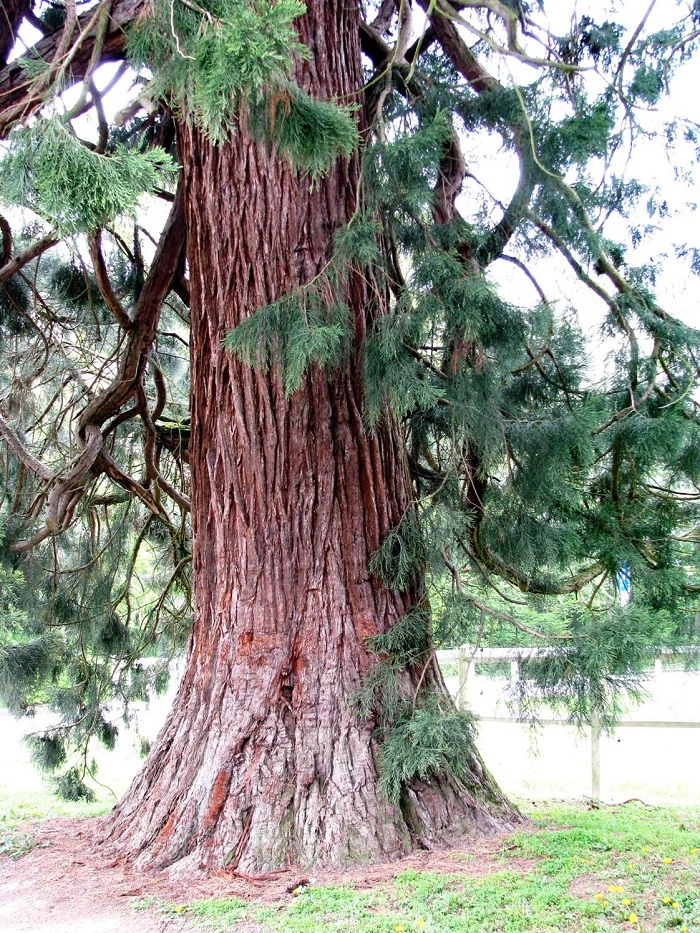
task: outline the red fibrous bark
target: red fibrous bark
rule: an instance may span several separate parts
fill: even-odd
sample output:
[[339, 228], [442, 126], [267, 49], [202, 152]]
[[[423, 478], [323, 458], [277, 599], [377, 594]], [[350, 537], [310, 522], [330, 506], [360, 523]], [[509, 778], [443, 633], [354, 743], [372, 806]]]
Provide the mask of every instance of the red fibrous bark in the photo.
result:
[[[314, 369], [291, 399], [286, 399], [277, 371], [254, 370], [221, 348], [223, 335], [255, 311], [314, 278], [331, 258], [334, 235], [354, 211], [358, 176], [357, 160], [342, 162], [313, 184], [249, 137], [243, 126], [227, 146], [213, 147], [195, 130], [182, 125], [179, 140], [184, 175], [192, 324], [192, 524], [196, 613], [185, 674], [173, 710], [137, 780], [106, 824], [119, 852], [155, 869], [176, 863], [199, 872], [228, 866], [245, 872], [277, 869], [289, 863], [326, 864], [398, 858], [416, 845], [444, 843], [455, 836], [494, 831], [515, 818], [474, 755], [471, 792], [452, 776], [411, 784], [398, 807], [379, 792], [374, 722], [359, 720], [351, 702], [374, 658], [366, 648], [366, 637], [388, 630], [421, 596], [418, 588], [400, 594], [387, 589], [367, 571], [370, 558], [386, 533], [403, 519], [412, 499], [405, 454], [398, 430], [388, 419], [371, 437], [363, 428], [360, 372], [355, 359], [332, 375]], [[299, 33], [312, 52], [309, 61], [299, 65], [297, 81], [316, 97], [352, 100], [361, 84], [357, 7], [346, 0], [309, 0]], [[347, 285], [359, 339], [366, 325], [367, 295], [360, 275]], [[431, 667], [427, 678], [443, 690], [437, 668]], [[421, 672], [406, 672], [406, 680], [417, 682]]]

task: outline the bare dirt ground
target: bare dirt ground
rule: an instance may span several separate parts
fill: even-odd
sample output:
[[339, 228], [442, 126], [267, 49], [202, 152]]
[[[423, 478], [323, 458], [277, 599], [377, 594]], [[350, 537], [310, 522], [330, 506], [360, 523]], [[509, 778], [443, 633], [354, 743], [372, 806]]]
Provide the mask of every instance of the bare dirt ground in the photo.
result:
[[[295, 886], [310, 881], [309, 875], [294, 869], [261, 878], [225, 873], [197, 881], [170, 880], [165, 874], [154, 878], [145, 877], [123, 864], [110, 862], [102, 849], [94, 845], [95, 832], [99, 823], [98, 819], [52, 819], [33, 827], [34, 846], [28, 853], [14, 861], [6, 856], [0, 856], [0, 933], [161, 933], [165, 931], [196, 930], [195, 923], [173, 914], [163, 914], [157, 904], [184, 904], [197, 898], [235, 896], [259, 903], [279, 903], [290, 899]], [[446, 852], [421, 852], [394, 863], [361, 867], [341, 872], [317, 873], [312, 880], [316, 884], [350, 883], [361, 889], [388, 881], [401, 871], [416, 869], [480, 877], [503, 867], [498, 857], [500, 839], [492, 839]], [[256, 924], [241, 924], [236, 927], [242, 933], [257, 933], [264, 928]], [[511, 870], [528, 870], [529, 863], [512, 858], [508, 863]], [[152, 907], [142, 908], [147, 897], [156, 902]]]

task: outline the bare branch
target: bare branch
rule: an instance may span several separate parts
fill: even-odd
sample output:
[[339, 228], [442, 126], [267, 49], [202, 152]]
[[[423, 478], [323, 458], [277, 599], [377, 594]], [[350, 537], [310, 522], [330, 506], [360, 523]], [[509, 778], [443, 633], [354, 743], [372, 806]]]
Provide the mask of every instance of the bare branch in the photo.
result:
[[37, 241], [21, 253], [6, 261], [0, 268], [0, 284], [6, 281], [10, 278], [31, 261], [41, 255], [49, 249], [56, 245], [59, 241], [55, 234], [49, 234]]
[[89, 425], [84, 434], [84, 447], [78, 461], [72, 469], [64, 475], [60, 483], [52, 489], [47, 502], [46, 525], [53, 534], [63, 527], [63, 519], [70, 501], [67, 497], [77, 490], [94, 464], [101, 449], [103, 441], [102, 434], [98, 427], [94, 425]]
[[0, 433], [8, 446], [13, 452], [21, 463], [33, 473], [41, 479], [48, 482], [53, 476], [53, 471], [48, 468], [31, 454], [24, 446], [3, 416], [0, 413]]
[[103, 448], [100, 452], [96, 466], [122, 488], [133, 494], [142, 501], [158, 520], [168, 527], [172, 527], [169, 517], [147, 489], [126, 473], [119, 467], [109, 453]]
[[98, 230], [89, 237], [90, 254], [97, 284], [107, 306], [120, 325], [126, 330], [130, 330], [134, 327], [133, 322], [119, 301], [113, 290], [104, 259], [101, 246], [102, 231]]
[[[44, 103], [45, 86], [40, 86], [25, 74], [21, 63], [26, 60], [38, 60], [55, 63], [59, 67], [66, 52], [62, 47], [63, 30], [59, 29], [42, 39], [21, 59], [14, 61], [0, 70], [0, 136], [4, 136], [14, 122], [30, 115]], [[114, 0], [100, 58], [101, 63], [120, 60], [124, 55], [125, 29], [142, 11], [146, 5], [145, 0]], [[70, 65], [71, 79], [75, 82], [83, 80], [89, 71], [95, 39], [100, 25], [99, 9], [97, 17], [94, 7], [76, 20], [82, 39], [71, 58]]]
[[376, 30], [380, 34], [384, 34], [390, 29], [397, 11], [398, 4], [397, 0], [382, 0], [380, 8], [375, 18], [370, 25], [372, 29]]
[[173, 285], [181, 260], [185, 238], [183, 199], [181, 191], [174, 204], [163, 232], [147, 278], [132, 315], [133, 325], [129, 333], [117, 376], [111, 385], [83, 410], [80, 420], [80, 432], [90, 423], [101, 425], [135, 395], [142, 379], [153, 343], [162, 304]]

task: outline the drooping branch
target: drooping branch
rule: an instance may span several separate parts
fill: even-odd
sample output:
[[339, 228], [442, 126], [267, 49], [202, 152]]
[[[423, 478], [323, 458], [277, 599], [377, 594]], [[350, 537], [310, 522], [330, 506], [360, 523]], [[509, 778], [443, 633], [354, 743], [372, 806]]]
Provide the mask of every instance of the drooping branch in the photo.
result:
[[53, 472], [30, 453], [4, 418], [0, 413], [0, 432], [5, 442], [17, 457], [22, 464], [38, 477], [45, 481], [49, 481], [53, 477]]
[[[46, 87], [28, 77], [22, 65], [25, 60], [49, 62], [58, 67], [62, 66], [57, 56], [66, 54], [61, 48], [64, 30], [58, 29], [40, 40], [26, 55], [0, 70], [0, 137], [4, 136], [16, 121], [29, 116], [45, 102]], [[114, 0], [102, 43], [100, 62], [118, 61], [124, 56], [125, 29], [146, 7], [145, 0]], [[74, 52], [70, 61], [70, 79], [74, 82], [82, 81], [95, 66], [93, 55], [96, 40], [103, 21], [92, 8], [77, 19], [77, 29], [81, 44]]]
[[122, 470], [111, 455], [102, 447], [95, 462], [96, 469], [105, 474], [116, 484], [141, 500], [151, 513], [162, 523], [167, 526], [171, 526], [170, 520], [160, 504], [143, 485]]
[[110, 386], [85, 408], [80, 418], [79, 429], [81, 434], [89, 424], [102, 425], [136, 394], [148, 362], [149, 354], [154, 340], [162, 303], [173, 286], [180, 265], [185, 243], [184, 210], [183, 194], [180, 190], [171, 210], [145, 283], [131, 315], [133, 325], [129, 333], [117, 376]]
[[551, 580], [536, 579], [522, 572], [508, 564], [484, 545], [478, 534], [471, 533], [471, 546], [467, 548], [469, 555], [482, 566], [524, 593], [543, 595], [566, 595], [576, 593], [606, 572], [607, 568], [600, 562], [596, 562], [572, 575], [566, 580], [556, 583]]
[[94, 234], [89, 237], [90, 254], [96, 281], [105, 303], [117, 321], [125, 330], [133, 329], [133, 322], [122, 306], [112, 287], [109, 277], [101, 246], [101, 231], [97, 230]]
[[102, 445], [102, 433], [96, 425], [89, 425], [84, 434], [83, 450], [75, 466], [62, 477], [61, 482], [54, 486], [48, 498], [45, 522], [48, 529], [53, 533], [60, 530], [71, 498], [71, 494], [77, 490], [92, 467], [98, 455]]
[[[104, 472], [115, 483], [140, 499], [159, 520], [170, 525], [168, 515], [150, 491], [122, 470], [105, 448], [104, 441], [109, 432], [101, 430], [108, 419], [112, 417], [111, 428], [120, 421], [120, 408], [139, 392], [153, 342], [162, 305], [172, 287], [180, 265], [184, 247], [183, 199], [179, 192], [164, 228], [150, 270], [133, 310], [133, 317], [129, 317], [119, 304], [108, 281], [98, 235], [92, 238], [91, 247], [96, 273], [102, 292], [112, 296], [111, 309], [120, 323], [128, 321], [129, 328], [117, 375], [108, 388], [86, 406], [78, 420], [77, 435], [80, 454], [73, 466], [63, 474], [53, 474], [26, 450], [4, 420], [0, 418], [0, 431], [21, 462], [48, 483], [55, 481], [48, 494], [44, 526], [31, 538], [13, 545], [15, 551], [24, 551], [50, 536], [65, 530], [71, 520], [76, 507], [92, 477]], [[186, 499], [178, 494], [172, 497], [185, 507]], [[177, 492], [164, 480], [167, 493]], [[137, 406], [133, 413], [141, 413], [141, 407]]]
[[[483, 239], [478, 251], [477, 260], [483, 269], [499, 256], [513, 235], [529, 206], [536, 183], [536, 174], [529, 142], [527, 126], [523, 115], [523, 119], [511, 118], [508, 123], [519, 164], [520, 172], [518, 186], [498, 223]], [[484, 68], [465, 43], [451, 19], [434, 9], [434, 5], [427, 0], [418, 1], [429, 16], [431, 27], [446, 56], [476, 94], [482, 95], [503, 92], [503, 85]]]
[[[48, 234], [37, 241], [25, 250], [11, 258], [9, 256], [0, 267], [0, 285], [9, 279], [30, 262], [57, 244], [60, 240], [53, 234]], [[5, 250], [2, 251], [4, 256]]]

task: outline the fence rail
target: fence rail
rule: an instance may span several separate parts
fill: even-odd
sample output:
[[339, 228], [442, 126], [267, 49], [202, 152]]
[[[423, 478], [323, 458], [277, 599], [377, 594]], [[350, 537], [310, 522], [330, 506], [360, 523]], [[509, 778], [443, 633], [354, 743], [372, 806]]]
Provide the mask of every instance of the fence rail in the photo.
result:
[[[551, 647], [484, 648], [470, 645], [463, 645], [458, 648], [436, 651], [439, 665], [457, 664], [457, 693], [455, 698], [459, 709], [467, 709], [469, 705], [469, 696], [476, 677], [476, 664], [510, 661], [510, 680], [513, 687], [521, 678], [521, 661], [549, 655], [556, 650]], [[599, 720], [595, 715], [589, 724], [591, 753], [591, 794], [593, 798], [601, 798], [601, 771], [600, 748], [601, 729]], [[615, 728], [700, 729], [700, 721], [664, 720], [620, 720]], [[663, 671], [663, 658], [670, 656], [697, 656], [700, 652], [698, 647], [690, 646], [677, 649], [660, 649], [654, 661], [654, 676], [658, 677]], [[482, 722], [519, 724], [527, 721], [514, 716], [478, 716]], [[545, 725], [572, 725], [568, 719], [555, 717], [541, 717], [538, 721]]]

